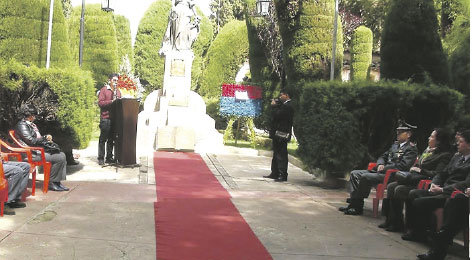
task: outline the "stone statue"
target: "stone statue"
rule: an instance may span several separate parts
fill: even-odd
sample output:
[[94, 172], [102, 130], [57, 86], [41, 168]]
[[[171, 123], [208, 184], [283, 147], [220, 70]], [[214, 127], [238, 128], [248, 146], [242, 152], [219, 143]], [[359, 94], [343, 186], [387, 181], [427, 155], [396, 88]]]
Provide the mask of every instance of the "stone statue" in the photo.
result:
[[162, 55], [171, 50], [190, 50], [192, 45], [199, 33], [199, 29], [200, 17], [196, 13], [194, 0], [175, 0], [175, 4], [172, 8], [169, 16], [169, 20], [167, 28], [160, 51], [158, 52]]

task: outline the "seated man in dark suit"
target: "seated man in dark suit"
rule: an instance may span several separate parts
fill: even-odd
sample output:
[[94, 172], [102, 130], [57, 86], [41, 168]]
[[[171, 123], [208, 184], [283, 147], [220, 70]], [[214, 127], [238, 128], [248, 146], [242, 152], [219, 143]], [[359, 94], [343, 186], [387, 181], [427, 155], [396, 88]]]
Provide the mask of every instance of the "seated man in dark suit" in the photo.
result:
[[28, 163], [24, 162], [4, 161], [3, 164], [4, 176], [8, 183], [8, 200], [6, 204], [7, 206], [4, 212], [5, 215], [16, 215], [12, 208], [22, 208], [27, 205], [21, 201], [21, 197], [22, 193], [26, 188], [28, 183], [30, 167]]
[[386, 171], [390, 169], [397, 169], [401, 171], [408, 171], [416, 160], [418, 152], [416, 145], [410, 142], [410, 139], [412, 135], [412, 130], [417, 128], [406, 123], [401, 123], [397, 130], [397, 140], [391, 147], [391, 148], [378, 158], [376, 168], [373, 172], [366, 170], [355, 170], [350, 173], [350, 199], [348, 199], [349, 205], [346, 207], [340, 207], [339, 210], [344, 212], [347, 215], [359, 215], [363, 214], [364, 198], [368, 197], [373, 186], [383, 182]]
[[417, 255], [418, 259], [427, 260], [443, 260], [447, 254], [447, 250], [455, 235], [466, 227], [468, 227], [470, 206], [470, 188], [467, 188], [465, 193], [457, 194], [454, 198], [448, 199], [444, 207], [443, 216], [444, 222], [440, 230], [434, 235], [431, 249], [425, 254]]
[[458, 152], [451, 159], [449, 163], [444, 170], [437, 174], [433, 179], [429, 190], [420, 190], [416, 189], [409, 192], [409, 197], [412, 201], [413, 209], [412, 213], [406, 221], [412, 223], [412, 229], [402, 236], [402, 240], [425, 241], [427, 225], [432, 213], [435, 209], [444, 207], [447, 200], [455, 190], [459, 190], [463, 191], [469, 186], [470, 166], [470, 161], [469, 130], [461, 132], [457, 142], [457, 148]]

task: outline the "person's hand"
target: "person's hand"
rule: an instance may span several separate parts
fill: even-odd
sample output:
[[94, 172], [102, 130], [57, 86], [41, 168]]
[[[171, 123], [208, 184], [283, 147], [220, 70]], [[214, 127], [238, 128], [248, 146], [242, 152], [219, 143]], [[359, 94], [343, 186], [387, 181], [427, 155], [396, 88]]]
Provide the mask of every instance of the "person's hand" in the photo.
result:
[[412, 172], [416, 172], [420, 173], [421, 172], [421, 168], [417, 167], [411, 167], [410, 170], [410, 172], [414, 171]]
[[465, 190], [465, 194], [468, 196], [470, 196], [470, 188], [468, 188]]
[[275, 106], [277, 104], [275, 99], [272, 99], [271, 104], [273, 106]]
[[384, 165], [380, 164], [379, 166], [378, 164], [377, 171], [379, 172], [383, 171], [385, 167]]
[[46, 135], [46, 137], [47, 141], [52, 142], [52, 140], [53, 140], [51, 135]]
[[429, 191], [433, 193], [436, 193], [444, 191], [442, 190], [444, 189], [440, 187], [440, 186], [433, 183], [432, 183], [430, 188]]

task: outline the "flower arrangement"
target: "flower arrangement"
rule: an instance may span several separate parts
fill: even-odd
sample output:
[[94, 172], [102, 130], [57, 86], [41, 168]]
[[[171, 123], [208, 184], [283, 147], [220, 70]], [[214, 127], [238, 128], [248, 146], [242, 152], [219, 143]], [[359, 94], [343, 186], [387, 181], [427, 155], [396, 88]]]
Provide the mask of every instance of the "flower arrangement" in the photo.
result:
[[138, 87], [138, 83], [132, 78], [126, 75], [121, 75], [118, 77], [118, 81], [117, 86], [120, 91], [123, 98], [136, 98], [137, 94]]

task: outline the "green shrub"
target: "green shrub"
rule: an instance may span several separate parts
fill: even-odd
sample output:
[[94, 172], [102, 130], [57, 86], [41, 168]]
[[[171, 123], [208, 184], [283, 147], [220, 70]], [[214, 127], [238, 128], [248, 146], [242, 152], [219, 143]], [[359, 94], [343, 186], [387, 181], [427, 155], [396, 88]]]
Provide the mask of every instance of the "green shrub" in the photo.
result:
[[470, 1], [461, 1], [461, 12], [457, 14], [457, 17], [453, 23], [450, 32], [445, 39], [445, 48], [448, 54], [448, 59], [450, 78], [450, 86], [464, 94], [466, 97], [465, 103], [469, 106], [470, 94], [470, 23]]
[[165, 34], [168, 22], [168, 18], [171, 7], [171, 1], [163, 0], [157, 0], [147, 10], [140, 22], [137, 33], [134, 47], [135, 59], [135, 73], [139, 78], [145, 90], [146, 95], [154, 90], [162, 88], [163, 84], [164, 70], [164, 65], [165, 61], [164, 57], [159, 55], [159, 51], [161, 47], [163, 38]]
[[37, 117], [37, 124], [43, 134], [48, 133], [52, 134], [55, 140], [66, 139], [69, 144], [76, 148], [85, 148], [90, 140], [93, 129], [93, 123], [98, 111], [95, 103], [96, 99], [94, 84], [91, 74], [76, 67], [65, 69], [51, 69], [39, 68], [35, 66], [25, 66], [13, 60], [7, 61], [0, 60], [0, 132], [4, 133], [13, 128], [19, 119], [19, 113], [21, 106], [27, 103], [33, 104], [40, 113]]
[[116, 30], [117, 41], [118, 53], [118, 58], [120, 66], [126, 65], [123, 63], [127, 58], [131, 66], [131, 70], [133, 70], [134, 58], [133, 47], [132, 49], [131, 38], [130, 23], [128, 19], [124, 16], [115, 14], [113, 17]]
[[227, 23], [221, 30], [209, 47], [206, 60], [206, 65], [200, 79], [198, 91], [200, 95], [207, 97], [219, 97], [221, 94], [221, 87], [222, 83], [234, 83], [236, 74], [244, 62], [248, 57], [248, 36], [246, 24], [242, 21], [233, 20]]
[[200, 30], [197, 38], [192, 47], [192, 49], [194, 52], [194, 58], [192, 66], [192, 73], [191, 77], [192, 77], [191, 89], [196, 91], [198, 84], [199, 80], [203, 71], [204, 62], [204, 58], [213, 39], [213, 26], [209, 19], [202, 13], [197, 6], [197, 14], [201, 17], [200, 26]]
[[[49, 9], [50, 1], [44, 0], [19, 0], [15, 1], [0, 1], [0, 58], [7, 60], [13, 58], [22, 63], [41, 67], [45, 67], [46, 63], [48, 37], [49, 15]], [[51, 42], [51, 48], [50, 67], [55, 67], [59, 68], [71, 65], [71, 59], [68, 38], [68, 32], [63, 13], [62, 4], [60, 1], [56, 1], [54, 5], [53, 28]]]
[[[96, 84], [96, 88], [99, 90], [108, 79], [110, 74], [117, 72], [120, 61], [118, 54], [117, 38], [115, 26], [112, 13], [102, 11], [99, 3], [85, 6], [84, 27], [83, 58], [82, 69], [91, 71]], [[78, 65], [79, 57], [80, 24], [81, 6], [74, 8], [70, 18], [69, 24], [70, 40], [72, 52], [74, 56], [75, 63]]]
[[364, 26], [359, 26], [354, 32], [352, 36], [350, 54], [351, 52], [350, 76], [351, 80], [362, 80], [369, 79], [370, 73], [370, 66], [372, 62], [372, 58], [373, 38], [372, 31], [368, 28]]
[[444, 127], [448, 129], [453, 129], [464, 115], [464, 111], [461, 105], [463, 96], [455, 90], [434, 85], [428, 85], [408, 84], [404, 82], [385, 82], [355, 81], [347, 83], [332, 81], [326, 82], [318, 81], [305, 84], [299, 102], [299, 106], [294, 121], [294, 129], [299, 145], [298, 154], [305, 165], [312, 169], [319, 168], [331, 174], [341, 176], [346, 172], [355, 168], [365, 168], [368, 162], [374, 160], [390, 146], [395, 138], [395, 130], [398, 119], [402, 118], [418, 127], [414, 134], [420, 150], [425, 148], [427, 144], [427, 138], [434, 127]]
[[[334, 15], [334, 1], [325, 0], [289, 1], [277, 0], [275, 2], [284, 49], [283, 57], [289, 86], [296, 84], [299, 80], [309, 80], [329, 79], [330, 75], [330, 66], [332, 58], [333, 25]], [[335, 77], [340, 78], [343, 54], [343, 43], [342, 24], [339, 17], [338, 23], [337, 42], [335, 63]], [[295, 89], [292, 95], [297, 96], [298, 90]]]
[[269, 22], [264, 17], [256, 16], [250, 16], [249, 14], [256, 5], [256, 1], [247, 1], [248, 13], [246, 17], [246, 23], [248, 32], [249, 50], [249, 60], [251, 76], [251, 82], [248, 84], [259, 86], [263, 89], [263, 97], [262, 102], [263, 108], [262, 113], [259, 117], [255, 118], [254, 122], [259, 129], [269, 129], [270, 125], [270, 100], [279, 94], [281, 87], [281, 81], [275, 72], [269, 59], [267, 53], [270, 52], [261, 41], [258, 36], [258, 32], [263, 28], [260, 27], [267, 27]]
[[382, 36], [380, 53], [381, 57], [381, 78], [388, 79], [410, 80], [420, 83], [430, 78], [436, 83], [443, 84], [447, 82], [448, 78], [446, 58], [443, 52], [441, 41], [438, 32], [438, 24], [437, 15], [434, 7], [433, 0], [397, 0], [392, 2], [386, 17]]

